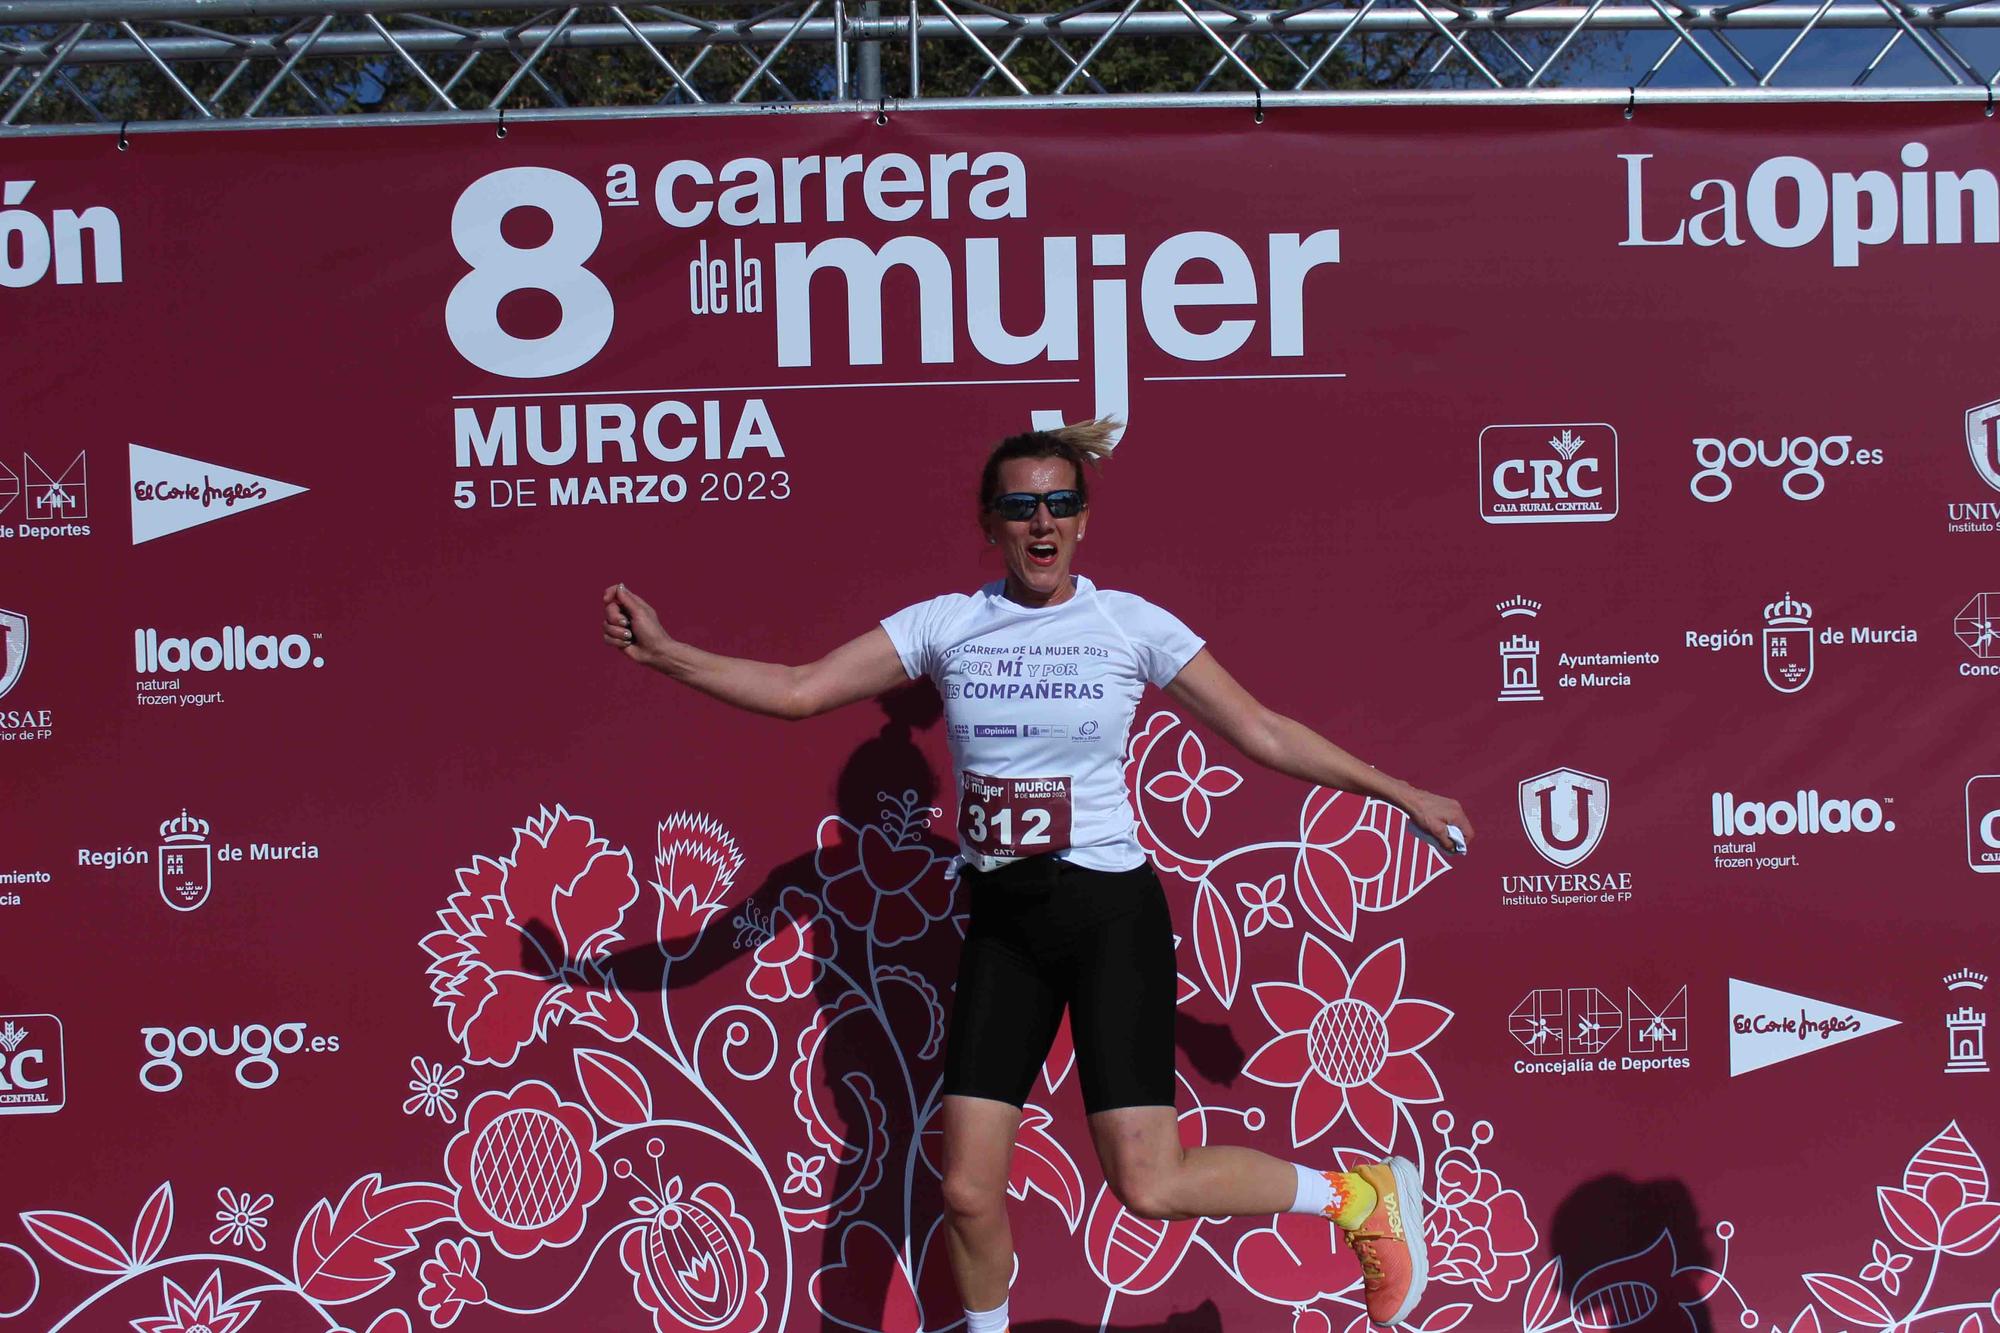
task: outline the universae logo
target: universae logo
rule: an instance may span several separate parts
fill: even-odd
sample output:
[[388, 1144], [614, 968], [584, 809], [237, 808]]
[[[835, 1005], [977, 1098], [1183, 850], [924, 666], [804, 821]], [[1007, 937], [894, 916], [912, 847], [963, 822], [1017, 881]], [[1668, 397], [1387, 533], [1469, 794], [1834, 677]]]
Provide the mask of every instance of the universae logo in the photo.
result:
[[1537, 853], [1562, 869], [1577, 865], [1596, 849], [1608, 825], [1609, 789], [1608, 779], [1569, 768], [1558, 768], [1521, 781], [1517, 789], [1518, 807], [1524, 830]]
[[24, 614], [0, 609], [0, 698], [4, 698], [17, 683], [26, 664], [29, 645], [29, 620]]

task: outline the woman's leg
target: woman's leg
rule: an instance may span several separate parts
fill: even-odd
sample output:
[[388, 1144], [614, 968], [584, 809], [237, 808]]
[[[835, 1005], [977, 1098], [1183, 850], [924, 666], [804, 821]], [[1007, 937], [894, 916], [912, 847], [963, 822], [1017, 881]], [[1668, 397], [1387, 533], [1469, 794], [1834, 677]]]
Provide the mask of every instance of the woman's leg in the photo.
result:
[[1370, 1320], [1382, 1327], [1397, 1325], [1410, 1315], [1421, 1299], [1427, 1278], [1420, 1181], [1412, 1164], [1399, 1157], [1346, 1172], [1326, 1172], [1291, 1164], [1253, 1149], [1224, 1146], [1182, 1147], [1175, 1108], [1168, 1106], [1133, 1106], [1094, 1112], [1088, 1119], [1108, 1183], [1124, 1205], [1139, 1216], [1171, 1222], [1195, 1217], [1257, 1215], [1280, 1212], [1318, 1213], [1332, 1221], [1358, 1260]]
[[947, 1212], [949, 1253], [972, 1333], [996, 1333], [1007, 1321], [1006, 1300], [1014, 1264], [1006, 1207], [1010, 1159], [1024, 1104], [1061, 1021], [1065, 1000], [1035, 950], [1043, 895], [1020, 896], [969, 871], [970, 915], [947, 1032], [941, 1117], [944, 1138], [943, 1195]]
[[1401, 1322], [1420, 1300], [1425, 1281], [1421, 1188], [1413, 1167], [1399, 1159], [1346, 1172], [1290, 1163], [1244, 1147], [1182, 1147], [1175, 1108], [1175, 968], [1170, 920], [1155, 878], [1149, 873], [1116, 877], [1115, 888], [1132, 895], [1133, 911], [1107, 918], [1077, 939], [1070, 1004], [1078, 1070], [1094, 1140], [1109, 1184], [1131, 1212], [1156, 1220], [1298, 1212], [1319, 1215], [1336, 1224], [1359, 1259], [1370, 1317], [1382, 1326]]
[[943, 1098], [944, 1175], [942, 1190], [947, 1213], [947, 1238], [951, 1263], [965, 1309], [975, 1312], [993, 1310], [1006, 1303], [1014, 1262], [1006, 1194], [1010, 1161], [1022, 1110], [1007, 1103], [979, 1097], [948, 1095]]
[[1167, 1221], [1202, 1216], [1246, 1216], [1284, 1212], [1292, 1205], [1299, 1182], [1292, 1164], [1248, 1147], [1222, 1146], [1183, 1148], [1174, 1106], [1138, 1106], [1098, 1112], [1088, 1120], [1108, 1184], [1128, 1209], [1143, 1216]]

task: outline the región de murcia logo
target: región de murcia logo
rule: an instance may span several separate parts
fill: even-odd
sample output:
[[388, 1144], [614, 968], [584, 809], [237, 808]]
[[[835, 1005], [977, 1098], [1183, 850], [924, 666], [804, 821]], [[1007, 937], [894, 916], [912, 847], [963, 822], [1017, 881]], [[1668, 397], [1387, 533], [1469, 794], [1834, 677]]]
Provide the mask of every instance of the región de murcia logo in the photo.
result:
[[1764, 606], [1761, 633], [1739, 628], [1685, 631], [1685, 647], [1715, 654], [1755, 646], [1759, 649], [1764, 681], [1779, 693], [1794, 694], [1803, 691], [1815, 677], [1818, 647], [1863, 647], [1916, 645], [1919, 631], [1908, 625], [1887, 627], [1859, 624], [1814, 626], [1814, 605], [1795, 597], [1788, 589], [1780, 599]]
[[185, 808], [159, 825], [160, 840], [154, 850], [132, 845], [78, 849], [77, 866], [116, 874], [126, 868], [157, 864], [157, 890], [162, 901], [176, 912], [191, 912], [207, 904], [214, 890], [217, 864], [307, 862], [321, 859], [321, 847], [309, 841], [277, 842], [261, 840], [211, 843], [209, 821], [192, 815]]

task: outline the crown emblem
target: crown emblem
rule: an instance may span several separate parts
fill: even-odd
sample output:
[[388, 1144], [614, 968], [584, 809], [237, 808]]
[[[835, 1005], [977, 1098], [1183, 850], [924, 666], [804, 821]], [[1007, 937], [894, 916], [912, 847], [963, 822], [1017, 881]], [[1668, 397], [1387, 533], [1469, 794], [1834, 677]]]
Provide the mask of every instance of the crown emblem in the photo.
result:
[[1564, 429], [1559, 435], [1551, 438], [1547, 443], [1566, 461], [1570, 460], [1587, 442], [1572, 430]]
[[1495, 604], [1496, 609], [1503, 618], [1521, 616], [1536, 617], [1541, 609], [1542, 603], [1518, 595]]
[[28, 1034], [26, 1029], [19, 1027], [10, 1019], [5, 1022], [4, 1026], [0, 1026], [0, 1049], [11, 1054], [24, 1042]]
[[1987, 975], [1968, 968], [1963, 968], [1955, 972], [1948, 974], [1942, 979], [1949, 989], [1954, 991], [1964, 989], [1984, 990], [1989, 979]]
[[199, 844], [206, 840], [210, 827], [207, 821], [191, 817], [184, 807], [179, 816], [164, 822], [160, 826], [160, 834], [167, 844]]
[[1767, 623], [1774, 625], [1801, 626], [1809, 623], [1812, 613], [1812, 606], [1795, 600], [1788, 591], [1781, 600], [1767, 605], [1763, 611]]

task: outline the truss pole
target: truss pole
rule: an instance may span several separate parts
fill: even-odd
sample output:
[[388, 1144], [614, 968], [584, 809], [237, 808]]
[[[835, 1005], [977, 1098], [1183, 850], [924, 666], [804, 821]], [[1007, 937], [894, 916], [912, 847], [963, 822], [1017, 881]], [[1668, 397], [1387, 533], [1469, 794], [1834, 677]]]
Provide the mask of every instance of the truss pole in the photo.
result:
[[81, 23], [17, 100], [0, 120], [0, 125], [11, 125], [22, 110], [30, 103], [61, 65], [71, 50], [76, 46], [90, 25], [86, 23]]
[[498, 109], [554, 42], [571, 23], [579, 11], [579, 7], [571, 7], [561, 19], [507, 81], [488, 104], [488, 110]]
[[[857, 59], [858, 95], [864, 100], [873, 99], [880, 100], [883, 96], [881, 73], [881, 43], [871, 39], [859, 42], [856, 53]], [[880, 17], [880, 0], [865, 0], [861, 7], [863, 20], [874, 20]], [[836, 42], [837, 59], [844, 67], [846, 43], [842, 40]]]

